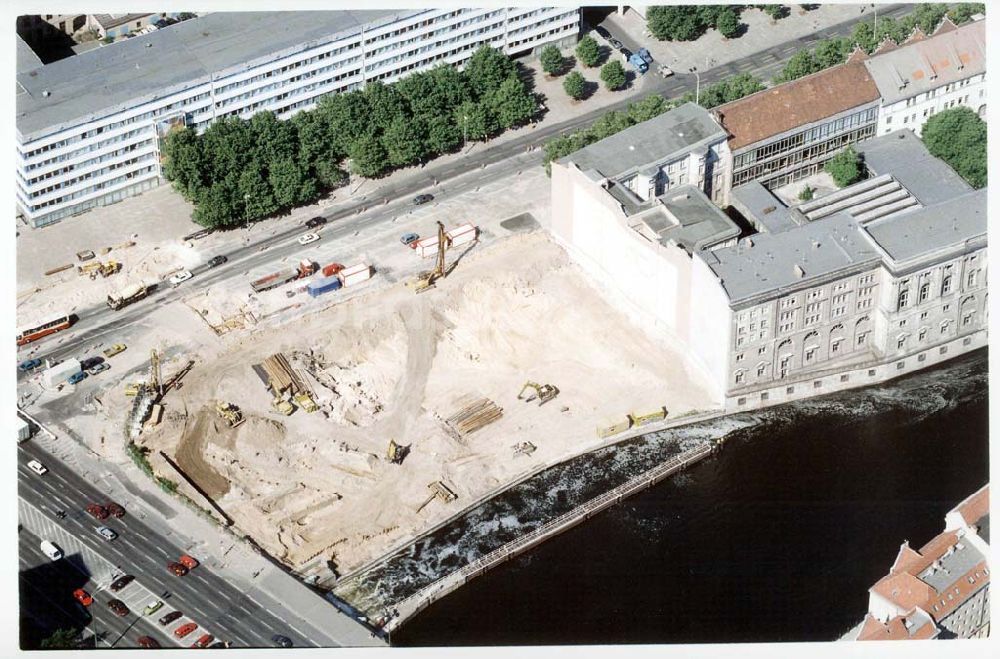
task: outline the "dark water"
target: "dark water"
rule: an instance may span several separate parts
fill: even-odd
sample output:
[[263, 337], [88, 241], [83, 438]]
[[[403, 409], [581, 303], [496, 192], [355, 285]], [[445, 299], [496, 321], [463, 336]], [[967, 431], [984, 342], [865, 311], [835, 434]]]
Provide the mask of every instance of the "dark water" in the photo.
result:
[[[903, 539], [919, 547], [943, 529], [943, 514], [988, 480], [987, 355], [982, 351], [939, 368], [882, 386], [736, 417], [723, 452], [688, 471], [634, 497], [473, 581], [423, 611], [392, 634], [393, 645], [462, 645], [796, 641], [835, 639], [859, 621], [867, 609], [867, 589], [887, 571]], [[485, 510], [472, 520], [445, 532], [435, 541], [432, 564], [441, 563], [440, 556], [461, 555], [464, 537], [479, 547], [495, 526]], [[537, 497], [554, 501], [594, 494], [594, 458], [541, 481], [564, 492], [534, 492]], [[492, 514], [506, 510], [509, 527], [531, 528], [523, 491], [493, 503]], [[614, 454], [598, 459], [614, 467]], [[407, 568], [422, 562], [416, 555]]]

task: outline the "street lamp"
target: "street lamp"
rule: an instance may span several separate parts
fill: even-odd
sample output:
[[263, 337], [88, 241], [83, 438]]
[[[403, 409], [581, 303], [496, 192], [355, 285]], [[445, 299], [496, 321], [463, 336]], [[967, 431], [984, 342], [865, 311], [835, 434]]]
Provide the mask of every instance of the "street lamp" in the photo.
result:
[[467, 142], [467, 122], [468, 118], [467, 114], [463, 116], [463, 148]]
[[697, 67], [691, 67], [688, 71], [696, 76], [696, 105], [699, 104], [700, 94], [700, 76]]
[[245, 222], [245, 228], [247, 233], [246, 238], [248, 245], [249, 243], [249, 203], [250, 195], [245, 193], [244, 198]]

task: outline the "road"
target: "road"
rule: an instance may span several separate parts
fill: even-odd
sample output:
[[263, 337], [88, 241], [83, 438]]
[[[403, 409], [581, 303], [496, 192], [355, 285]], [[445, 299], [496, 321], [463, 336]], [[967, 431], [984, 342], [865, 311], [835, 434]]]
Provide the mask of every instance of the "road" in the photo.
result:
[[[638, 98], [631, 97], [558, 124], [538, 129], [518, 138], [468, 154], [461, 161], [427, 166], [425, 175], [379, 188], [373, 197], [325, 216], [333, 223], [321, 230], [324, 241], [347, 238], [359, 231], [391, 222], [394, 216], [410, 207], [410, 197], [477, 169], [492, 179], [500, 178], [522, 168], [536, 166], [542, 162], [542, 153], [534, 150], [555, 136], [568, 133], [590, 124], [612, 110], [623, 110]], [[203, 288], [224, 279], [239, 276], [245, 271], [299, 253], [301, 248], [294, 239], [306, 230], [300, 226], [292, 226], [272, 236], [226, 253], [230, 262], [211, 271], [204, 265], [191, 271], [196, 276], [178, 289], [158, 292], [145, 300], [116, 313], [101, 305], [78, 311], [79, 320], [74, 327], [60, 334], [69, 336], [57, 345], [54, 338], [43, 339], [44, 357], [60, 359], [75, 355], [85, 344], [138, 320], [154, 305], [167, 304], [192, 288]], [[765, 80], [774, 76], [792, 54], [825, 38], [848, 35], [859, 20], [850, 20], [801, 38], [779, 44], [748, 57], [717, 66], [700, 73], [700, 85], [707, 86], [732, 75], [749, 72]], [[676, 98], [695, 90], [696, 80], [694, 74], [678, 74], [666, 79], [650, 74], [637, 81], [645, 94], [658, 93], [668, 98]], [[885, 5], [880, 8], [879, 16], [898, 18], [910, 10], [909, 5]], [[448, 186], [448, 194], [457, 194], [479, 184], [475, 177], [465, 177], [468, 181], [461, 187]], [[623, 33], [612, 33], [634, 51], [640, 45]], [[376, 202], [384, 199], [391, 200], [386, 206]]]
[[[124, 632], [127, 637], [117, 645], [134, 646], [133, 640], [144, 633], [155, 637], [165, 648], [180, 644], [169, 632], [188, 620], [198, 623], [199, 629], [184, 640], [184, 648], [206, 631], [236, 647], [273, 647], [271, 635], [277, 633], [290, 637], [295, 647], [335, 646], [326, 634], [297, 618], [286, 623], [283, 607], [255, 589], [245, 593], [214, 573], [209, 565], [202, 564], [183, 577], [175, 577], [165, 566], [185, 552], [173, 541], [171, 532], [155, 529], [133, 515], [98, 522], [83, 510], [88, 503], [106, 503], [109, 498], [52, 456], [29, 443], [18, 448], [19, 516], [25, 528], [20, 534], [40, 535], [59, 544], [68, 557], [64, 560], [80, 573], [80, 582], [73, 585], [72, 579], [59, 581], [67, 586], [83, 587], [96, 597], [94, 626], [105, 632], [104, 639], [111, 642]], [[134, 614], [122, 619], [107, 615], [106, 607], [110, 594], [103, 591], [118, 573], [134, 575], [137, 579], [115, 596], [124, 601], [135, 614], [152, 600], [161, 599], [166, 605], [152, 617], [156, 619], [174, 608], [182, 610], [186, 616], [165, 628]], [[39, 551], [35, 538], [29, 538], [30, 551], [21, 543], [22, 576], [30, 580], [30, 569], [49, 562]], [[117, 540], [107, 542], [93, 530], [102, 523], [119, 533]], [[24, 465], [33, 457], [50, 469], [40, 477]], [[72, 609], [72, 600], [64, 597], [59, 606]], [[55, 516], [58, 509], [67, 512], [65, 520]], [[58, 595], [48, 594], [44, 596], [59, 600]], [[36, 593], [44, 590], [36, 584]]]

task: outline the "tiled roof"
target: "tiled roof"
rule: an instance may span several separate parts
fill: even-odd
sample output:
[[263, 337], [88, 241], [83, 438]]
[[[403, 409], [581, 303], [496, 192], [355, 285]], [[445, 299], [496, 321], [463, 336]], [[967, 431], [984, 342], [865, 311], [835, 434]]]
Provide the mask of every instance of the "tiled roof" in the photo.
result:
[[968, 525], [972, 526], [976, 526], [979, 520], [989, 513], [989, 493], [988, 484], [981, 489], [958, 505], [956, 509]]
[[730, 148], [735, 150], [807, 124], [812, 123], [879, 99], [879, 92], [864, 63], [846, 63], [768, 89], [718, 107], [723, 125], [731, 135], [729, 142]]
[[904, 616], [897, 616], [892, 618], [884, 624], [870, 614], [866, 615], [863, 626], [858, 636], [858, 640], [864, 641], [879, 640], [923, 640], [933, 638], [937, 633], [937, 628], [933, 620], [925, 615], [921, 615], [922, 611], [916, 610]]

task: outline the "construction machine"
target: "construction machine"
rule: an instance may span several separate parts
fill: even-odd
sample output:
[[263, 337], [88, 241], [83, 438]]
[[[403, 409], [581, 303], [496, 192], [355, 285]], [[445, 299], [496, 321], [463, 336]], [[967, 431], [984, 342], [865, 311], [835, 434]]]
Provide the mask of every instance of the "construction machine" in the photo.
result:
[[277, 412], [286, 416], [291, 415], [294, 411], [295, 407], [290, 401], [280, 396], [276, 396], [272, 402], [272, 409]]
[[409, 447], [404, 446], [397, 444], [394, 440], [390, 440], [387, 452], [387, 458], [391, 464], [401, 464], [409, 452]]
[[436, 498], [446, 503], [456, 500], [457, 496], [443, 481], [436, 481], [427, 485], [432, 492], [430, 496], [425, 500], [421, 504], [415, 511], [418, 513]]
[[295, 402], [301, 409], [307, 413], [317, 412], [319, 408], [318, 406], [309, 393], [301, 392], [293, 397]]
[[155, 348], [151, 350], [150, 367], [150, 375], [149, 388], [159, 396], [163, 393], [161, 386], [160, 360], [159, 355]]
[[234, 428], [244, 423], [245, 419], [238, 407], [231, 403], [227, 402], [217, 401], [215, 408], [218, 416], [226, 421], [230, 428]]
[[133, 397], [138, 395], [142, 386], [142, 383], [130, 383], [125, 386], [124, 392], [125, 396], [129, 397]]
[[[547, 384], [540, 384], [529, 381], [524, 384], [516, 399], [528, 402], [538, 399], [540, 406], [553, 399], [557, 396], [559, 392], [558, 388], [553, 385]], [[531, 388], [535, 393], [529, 393], [528, 397], [524, 397], [525, 391]]]
[[421, 293], [435, 287], [436, 281], [440, 278], [445, 276], [445, 254], [447, 237], [445, 231], [443, 223], [438, 220], [438, 235], [437, 254], [435, 267], [431, 272], [422, 273], [415, 283], [414, 289], [416, 293]]

